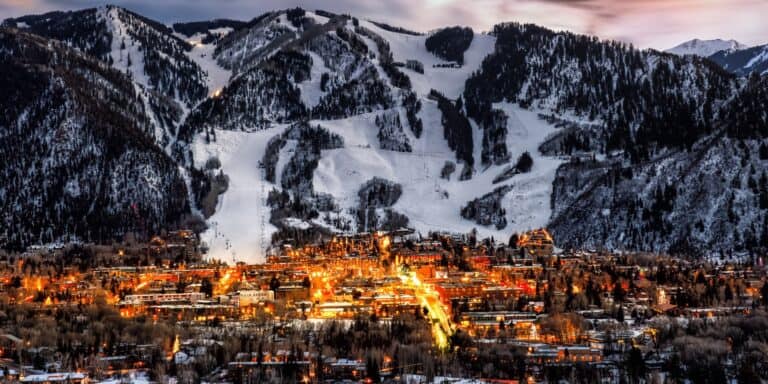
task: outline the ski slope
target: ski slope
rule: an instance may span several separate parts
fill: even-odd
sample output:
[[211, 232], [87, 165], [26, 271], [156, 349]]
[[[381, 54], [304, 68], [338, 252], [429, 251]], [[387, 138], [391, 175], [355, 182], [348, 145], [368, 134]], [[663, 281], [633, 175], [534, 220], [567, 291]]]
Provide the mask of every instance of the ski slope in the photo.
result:
[[[206, 81], [210, 96], [221, 90], [226, 86], [232, 75], [232, 71], [221, 67], [214, 58], [215, 44], [205, 44], [202, 42], [204, 35], [198, 33], [189, 38], [177, 33], [176, 36], [186, 40], [193, 48], [186, 53], [189, 58], [198, 64], [206, 75]], [[231, 28], [221, 28], [213, 31], [215, 31], [223, 35], [227, 33], [231, 32]]]
[[476, 33], [468, 50], [464, 53], [465, 63], [461, 68], [433, 68], [434, 64], [443, 64], [447, 62], [426, 51], [425, 42], [428, 36], [424, 35], [417, 36], [393, 32], [383, 29], [368, 21], [361, 20], [360, 24], [379, 35], [389, 42], [393, 57], [395, 61], [404, 62], [410, 59], [419, 60], [424, 66], [424, 75], [405, 68], [401, 70], [410, 77], [414, 90], [420, 95], [427, 96], [431, 89], [436, 89], [449, 98], [455, 99], [463, 92], [466, 79], [479, 68], [484, 58], [494, 50], [496, 38], [489, 35]]
[[267, 195], [274, 185], [264, 180], [263, 171], [259, 165], [269, 139], [284, 132], [285, 126], [254, 132], [216, 130], [217, 142], [206, 143], [202, 137], [198, 137], [192, 149], [196, 167], [202, 168], [208, 159], [216, 156], [221, 162], [223, 171], [229, 178], [228, 190], [220, 196], [215, 213], [207, 221], [209, 228], [201, 235], [201, 239], [209, 248], [208, 257], [228, 262], [241, 261], [248, 263], [259, 263], [264, 261], [271, 236], [277, 229], [269, 223], [270, 210], [266, 205]]
[[[538, 145], [557, 129], [540, 119], [536, 113], [508, 103], [495, 105], [510, 116], [508, 123], [509, 134], [507, 144], [514, 159], [527, 150], [535, 160], [531, 172], [517, 175], [508, 181], [493, 185], [492, 180], [503, 171], [504, 166], [493, 166], [477, 174], [470, 180], [458, 181], [458, 171], [448, 180], [440, 178], [440, 172], [446, 161], [455, 161], [455, 155], [442, 137], [442, 127], [439, 123], [439, 113], [431, 101], [427, 101], [421, 116], [425, 123], [425, 134], [414, 143], [414, 152], [408, 153], [381, 150], [376, 136], [377, 128], [373, 122], [373, 114], [358, 116], [346, 120], [312, 122], [346, 138], [344, 148], [324, 151], [313, 179], [315, 190], [333, 195], [345, 211], [358, 205], [357, 193], [362, 184], [374, 177], [379, 177], [399, 183], [403, 188], [403, 195], [392, 208], [409, 217], [412, 227], [425, 235], [430, 231], [446, 231], [466, 233], [474, 228], [483, 236], [505, 239], [512, 233], [545, 226], [551, 214], [550, 199], [555, 173], [562, 161], [539, 154]], [[459, 211], [466, 203], [502, 185], [511, 185], [512, 189], [502, 201], [507, 213], [508, 226], [501, 230], [491, 227], [484, 227], [460, 217]]]

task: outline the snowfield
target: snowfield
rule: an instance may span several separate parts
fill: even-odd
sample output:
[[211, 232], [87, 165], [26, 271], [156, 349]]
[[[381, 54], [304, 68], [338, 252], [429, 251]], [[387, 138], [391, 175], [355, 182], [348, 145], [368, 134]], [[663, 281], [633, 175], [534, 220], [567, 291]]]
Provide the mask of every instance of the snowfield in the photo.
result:
[[[184, 39], [192, 46], [192, 50], [186, 53], [189, 58], [198, 64], [206, 75], [206, 79], [210, 96], [224, 88], [232, 76], [232, 71], [221, 67], [214, 58], [215, 44], [202, 44], [203, 34], [197, 34], [187, 39], [184, 35], [176, 34], [180, 38]], [[222, 34], [229, 33], [232, 28], [218, 28], [210, 31]]]
[[[538, 118], [537, 113], [508, 104], [499, 105], [510, 117], [508, 124], [509, 134], [507, 144], [514, 159], [525, 151], [529, 151], [535, 162], [531, 172], [514, 176], [511, 180], [493, 185], [492, 181], [505, 167], [493, 166], [466, 181], [458, 181], [458, 171], [449, 180], [441, 179], [440, 173], [446, 161], [455, 161], [455, 156], [442, 137], [442, 127], [439, 123], [439, 112], [432, 102], [425, 102], [423, 117], [425, 124], [425, 134], [414, 142], [414, 152], [408, 153], [380, 150], [376, 136], [377, 128], [373, 122], [374, 114], [364, 115], [340, 121], [318, 121], [312, 122], [345, 137], [345, 148], [324, 151], [313, 179], [315, 190], [333, 195], [341, 207], [347, 210], [358, 205], [357, 193], [362, 184], [374, 177], [381, 177], [403, 185], [403, 195], [392, 208], [409, 217], [411, 226], [424, 235], [431, 231], [447, 231], [465, 233], [476, 227], [480, 235], [506, 240], [511, 233], [545, 226], [551, 214], [550, 199], [554, 177], [561, 160], [542, 156], [538, 151], [538, 145], [556, 129]], [[460, 209], [470, 201], [503, 185], [512, 185], [512, 191], [502, 200], [507, 213], [508, 226], [502, 230], [481, 226], [460, 216]]]
[[235, 260], [250, 263], [264, 262], [269, 240], [277, 229], [269, 223], [270, 210], [266, 205], [267, 195], [274, 185], [264, 180], [263, 172], [259, 165], [269, 139], [282, 133], [286, 127], [282, 126], [275, 128], [253, 132], [216, 130], [217, 141], [207, 144], [203, 137], [198, 137], [193, 147], [193, 153], [196, 167], [202, 167], [209, 158], [218, 157], [221, 162], [223, 171], [229, 178], [228, 190], [220, 196], [215, 213], [208, 219], [209, 229], [201, 234], [201, 239], [209, 248], [208, 256], [213, 259], [217, 259], [228, 262]]

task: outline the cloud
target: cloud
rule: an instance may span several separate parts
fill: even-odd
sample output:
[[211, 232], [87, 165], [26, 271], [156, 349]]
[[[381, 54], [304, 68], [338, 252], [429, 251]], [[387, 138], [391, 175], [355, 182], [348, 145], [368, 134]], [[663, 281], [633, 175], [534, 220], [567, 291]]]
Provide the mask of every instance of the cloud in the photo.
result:
[[[292, 0], [112, 0], [116, 4], [166, 23], [217, 18], [231, 18], [247, 20], [270, 10], [299, 6], [309, 9], [323, 9], [381, 21], [415, 30], [426, 31], [448, 25], [468, 25], [479, 31], [488, 30], [497, 22], [516, 21], [539, 24], [551, 28], [597, 35], [602, 38], [626, 40], [642, 47], [666, 48], [692, 38], [734, 38], [748, 44], [768, 44], [768, 25], [762, 21], [762, 15], [768, 14], [768, 2], [761, 0], [471, 0]], [[10, 17], [53, 10], [70, 10], [102, 5], [103, 1], [85, 0], [0, 0], [0, 18]]]

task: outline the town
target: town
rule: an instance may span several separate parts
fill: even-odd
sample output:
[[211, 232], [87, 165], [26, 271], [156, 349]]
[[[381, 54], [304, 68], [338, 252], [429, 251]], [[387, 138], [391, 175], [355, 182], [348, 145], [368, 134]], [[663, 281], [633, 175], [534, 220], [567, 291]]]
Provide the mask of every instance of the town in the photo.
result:
[[169, 382], [183, 383], [330, 382], [452, 382], [531, 383], [567, 381], [571, 383], [677, 383], [685, 377], [696, 383], [759, 382], [768, 378], [768, 328], [766, 271], [761, 257], [705, 262], [662, 255], [560, 250], [545, 228], [514, 235], [503, 241], [437, 232], [424, 237], [405, 230], [330, 236], [314, 243], [298, 245], [289, 240], [275, 246], [263, 265], [204, 260], [204, 247], [192, 231], [171, 231], [144, 243], [125, 241], [108, 247], [78, 244], [31, 248], [23, 254], [0, 254], [0, 382], [74, 383]]

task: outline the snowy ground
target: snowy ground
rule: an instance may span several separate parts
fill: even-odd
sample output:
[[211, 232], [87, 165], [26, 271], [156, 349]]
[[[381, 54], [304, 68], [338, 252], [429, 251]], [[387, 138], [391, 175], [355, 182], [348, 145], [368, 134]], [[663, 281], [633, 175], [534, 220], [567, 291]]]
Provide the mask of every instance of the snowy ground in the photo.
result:
[[546, 226], [551, 216], [551, 199], [554, 179], [557, 169], [563, 161], [555, 157], [542, 156], [538, 150], [539, 145], [550, 135], [556, 131], [555, 127], [540, 119], [537, 112], [523, 109], [516, 105], [501, 102], [493, 107], [501, 109], [509, 116], [508, 125], [507, 147], [514, 163], [519, 155], [528, 150], [535, 162], [531, 172], [514, 176], [508, 184], [514, 187], [504, 200], [504, 204], [507, 209], [508, 231], [522, 231], [533, 228], [538, 228]]
[[147, 384], [151, 383], [148, 374], [145, 372], [138, 371], [136, 372], [130, 372], [129, 374], [120, 376], [97, 382], [99, 384]]
[[425, 42], [427, 35], [416, 36], [388, 31], [381, 28], [370, 22], [361, 20], [361, 25], [371, 30], [388, 41], [395, 61], [405, 62], [410, 59], [416, 59], [424, 64], [424, 75], [405, 68], [400, 69], [410, 77], [414, 90], [420, 95], [426, 96], [433, 87], [451, 99], [456, 98], [463, 92], [466, 79], [479, 68], [484, 58], [494, 50], [496, 37], [484, 34], [475, 34], [470, 47], [464, 54], [465, 62], [461, 68], [433, 68], [433, 64], [443, 64], [447, 62], [426, 51]]
[[111, 48], [111, 55], [113, 62], [112, 66], [120, 71], [131, 74], [132, 79], [146, 87], [150, 84], [149, 79], [146, 75], [144, 69], [144, 55], [142, 51], [142, 44], [134, 40], [128, 32], [128, 28], [122, 21], [120, 17], [120, 10], [116, 7], [111, 8], [101, 7], [99, 10], [99, 17], [106, 21], [107, 28], [112, 35]]
[[269, 222], [270, 211], [266, 204], [267, 195], [274, 185], [263, 180], [263, 170], [258, 166], [270, 138], [282, 133], [286, 127], [280, 127], [259, 131], [251, 132], [216, 130], [217, 141], [207, 144], [199, 136], [193, 148], [196, 166], [201, 168], [210, 157], [217, 156], [221, 162], [223, 171], [229, 178], [229, 189], [220, 197], [215, 214], [208, 219], [209, 229], [201, 235], [201, 239], [209, 246], [209, 257], [228, 262], [233, 260], [254, 263], [264, 262], [270, 236], [277, 230]]
[[[185, 40], [192, 45], [192, 50], [186, 53], [190, 59], [197, 63], [206, 74], [209, 93], [210, 96], [224, 88], [227, 84], [233, 72], [218, 65], [214, 57], [215, 44], [203, 44], [202, 40], [204, 36], [200, 33], [188, 38], [177, 33], [177, 36]], [[221, 34], [225, 34], [231, 32], [231, 28], [220, 28], [212, 31]]]
[[322, 58], [314, 52], [309, 51], [308, 53], [312, 59], [312, 65], [310, 75], [310, 79], [298, 84], [301, 94], [302, 101], [308, 108], [312, 108], [318, 105], [320, 100], [325, 94], [321, 88], [321, 77], [324, 72], [331, 72], [325, 65]]
[[[505, 167], [493, 166], [466, 181], [457, 181], [459, 168], [450, 181], [439, 178], [440, 172], [446, 161], [455, 161], [455, 156], [442, 137], [442, 127], [431, 120], [439, 119], [439, 112], [431, 102], [426, 102], [422, 116], [425, 121], [425, 133], [415, 144], [413, 153], [396, 152], [379, 149], [373, 114], [337, 121], [319, 121], [315, 122], [345, 138], [345, 148], [325, 151], [312, 180], [316, 191], [332, 194], [343, 209], [357, 206], [357, 192], [362, 184], [376, 176], [397, 182], [403, 186], [403, 195], [393, 208], [409, 217], [414, 228], [424, 234], [431, 230], [467, 232], [476, 227], [482, 236], [507, 237], [513, 232], [545, 226], [551, 214], [550, 199], [555, 172], [561, 161], [557, 159], [541, 156], [537, 149], [539, 144], [556, 129], [538, 118], [537, 113], [508, 104], [497, 105], [509, 115], [509, 135], [507, 144], [514, 159], [525, 151], [530, 152], [535, 163], [530, 173], [515, 176], [507, 182], [494, 185], [492, 181]], [[482, 227], [473, 222], [460, 217], [460, 209], [469, 201], [505, 184], [512, 185], [512, 191], [503, 199], [509, 225], [501, 231], [491, 227]]]

